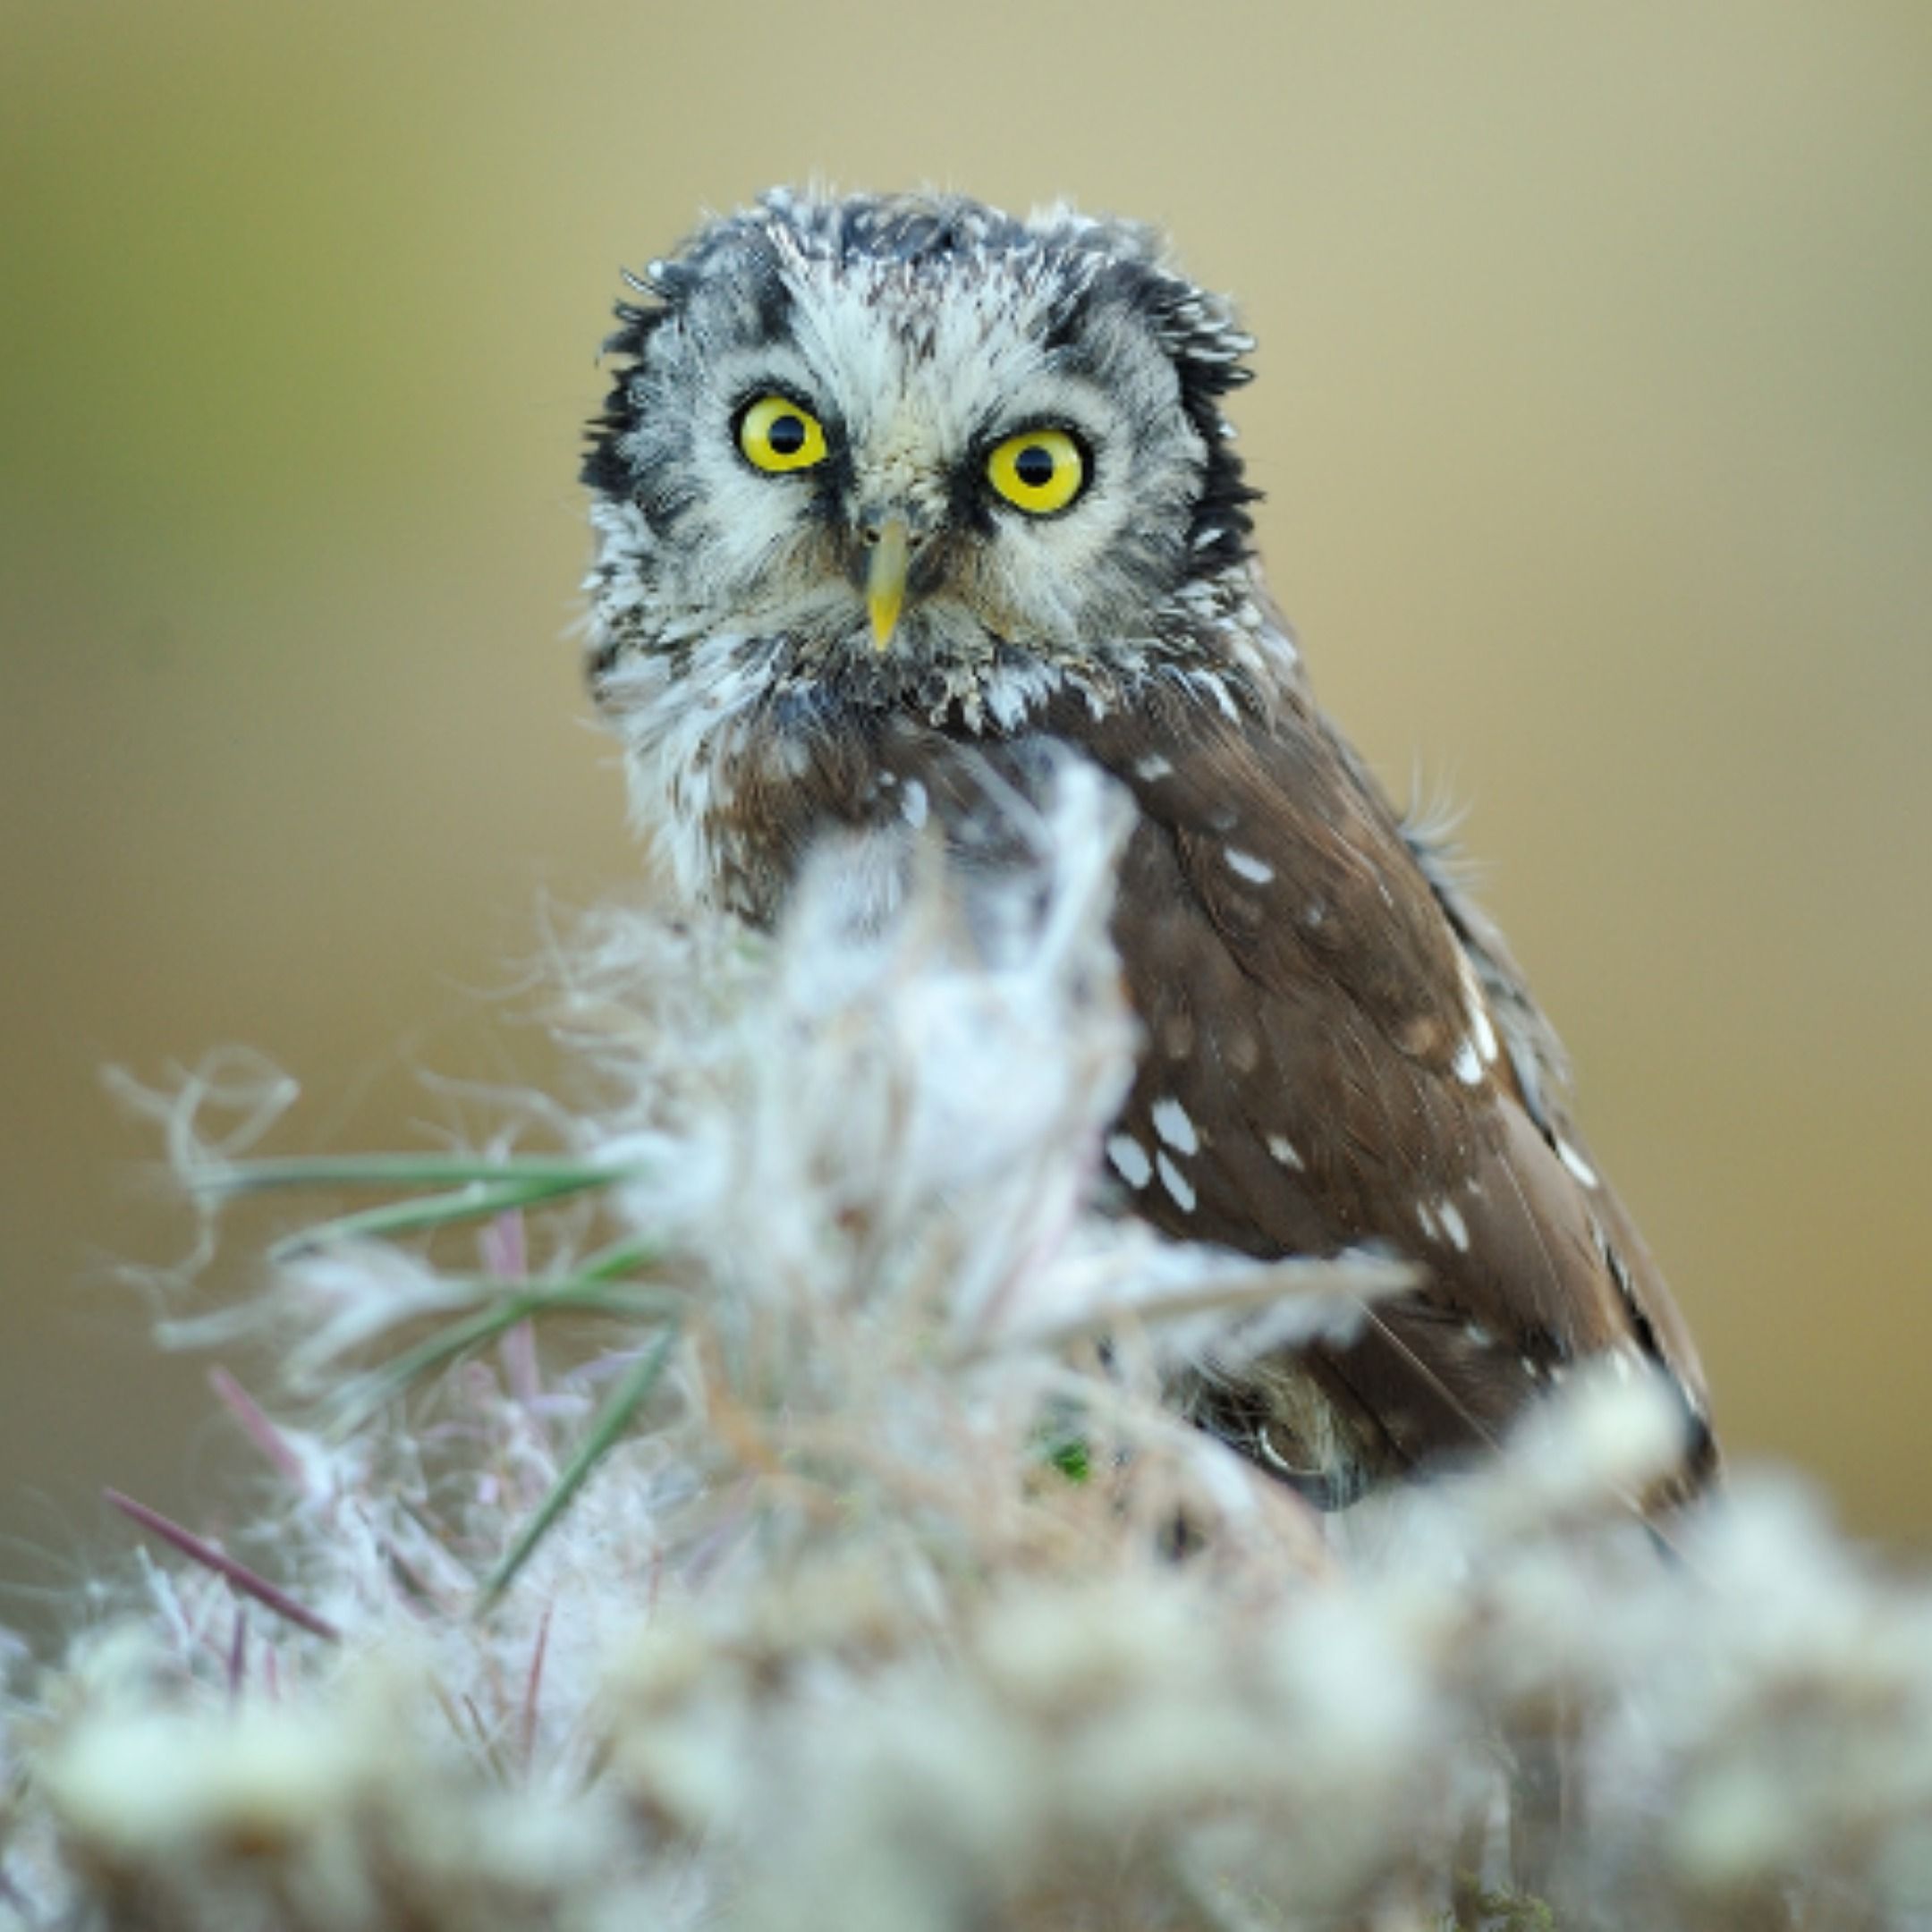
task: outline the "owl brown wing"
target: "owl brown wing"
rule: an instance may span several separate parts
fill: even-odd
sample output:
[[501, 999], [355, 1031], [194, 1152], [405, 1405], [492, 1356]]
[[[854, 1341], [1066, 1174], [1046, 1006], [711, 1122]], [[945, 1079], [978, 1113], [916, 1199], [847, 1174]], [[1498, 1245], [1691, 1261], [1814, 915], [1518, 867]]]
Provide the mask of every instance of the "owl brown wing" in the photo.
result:
[[1115, 928], [1131, 995], [1148, 1032], [1139, 1076], [1108, 1151], [1140, 1213], [1168, 1233], [1265, 1256], [1374, 1244], [1413, 1258], [1427, 1285], [1372, 1312], [1360, 1335], [1202, 1395], [1211, 1423], [1328, 1498], [1498, 1439], [1535, 1396], [1582, 1359], [1607, 1356], [1660, 1366], [1682, 1391], [1691, 1431], [1682, 1489], [1697, 1487], [1713, 1462], [1696, 1352], [1661, 1277], [1567, 1122], [1557, 1049], [1506, 952], [1428, 844], [1413, 848], [1373, 782], [1301, 691], [1285, 691], [1270, 718], [1233, 718], [1164, 689], [1136, 710], [1069, 707], [1048, 723], [1129, 786], [1140, 809], [1124, 856]]

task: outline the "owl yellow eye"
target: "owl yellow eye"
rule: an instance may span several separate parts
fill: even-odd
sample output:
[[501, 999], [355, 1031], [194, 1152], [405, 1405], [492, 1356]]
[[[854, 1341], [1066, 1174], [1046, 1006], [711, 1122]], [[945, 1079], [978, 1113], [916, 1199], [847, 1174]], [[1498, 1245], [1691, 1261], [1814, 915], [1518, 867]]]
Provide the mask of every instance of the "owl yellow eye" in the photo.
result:
[[987, 457], [987, 474], [995, 490], [1010, 504], [1034, 515], [1050, 514], [1066, 507], [1080, 492], [1086, 479], [1086, 465], [1080, 445], [1067, 431], [1055, 428], [1038, 428], [1014, 435], [998, 445]]
[[739, 423], [738, 438], [741, 450], [748, 461], [761, 470], [776, 473], [806, 469], [821, 462], [828, 453], [825, 434], [818, 420], [801, 406], [780, 395], [769, 394], [756, 401], [745, 411]]

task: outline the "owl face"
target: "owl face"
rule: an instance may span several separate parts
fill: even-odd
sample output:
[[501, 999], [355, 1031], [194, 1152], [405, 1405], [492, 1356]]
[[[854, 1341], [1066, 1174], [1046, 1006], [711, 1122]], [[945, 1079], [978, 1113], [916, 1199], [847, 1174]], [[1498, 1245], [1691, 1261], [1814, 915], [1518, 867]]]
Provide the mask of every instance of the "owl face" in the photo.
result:
[[597, 494], [601, 555], [591, 583], [603, 647], [615, 652], [678, 651], [721, 637], [775, 645], [794, 674], [888, 698], [907, 687], [959, 692], [997, 664], [1107, 662], [1189, 630], [1185, 589], [1242, 562], [1248, 500], [1217, 399], [1246, 375], [1227, 308], [1162, 265], [1144, 231], [1052, 210], [1022, 222], [951, 197], [805, 200], [777, 192], [752, 210], [716, 223], [638, 284], [656, 303], [624, 307], [611, 346], [625, 355], [584, 469]]

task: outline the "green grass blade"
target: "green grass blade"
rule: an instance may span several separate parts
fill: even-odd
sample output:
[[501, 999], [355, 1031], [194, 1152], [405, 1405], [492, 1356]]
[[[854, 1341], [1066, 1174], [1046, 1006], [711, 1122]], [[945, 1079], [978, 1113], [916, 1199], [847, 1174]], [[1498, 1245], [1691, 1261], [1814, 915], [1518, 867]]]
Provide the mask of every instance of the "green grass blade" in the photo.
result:
[[623, 1240], [586, 1258], [573, 1278], [583, 1281], [611, 1282], [652, 1266], [665, 1258], [665, 1250], [659, 1244], [640, 1237]]
[[632, 1365], [597, 1417], [588, 1435], [485, 1586], [478, 1606], [485, 1614], [499, 1600], [597, 1464], [618, 1439], [660, 1379], [680, 1331], [675, 1326], [667, 1326], [653, 1346]]
[[487, 1306], [445, 1326], [352, 1382], [340, 1395], [334, 1414], [338, 1429], [352, 1430], [419, 1382], [472, 1354], [522, 1321], [565, 1308], [633, 1320], [676, 1320], [685, 1305], [679, 1296], [651, 1291], [614, 1292], [604, 1283], [572, 1278], [533, 1284], [514, 1284], [482, 1279], [468, 1284], [489, 1297]]
[[519, 1180], [497, 1183], [476, 1182], [453, 1191], [391, 1202], [349, 1213], [298, 1231], [272, 1245], [270, 1259], [282, 1262], [325, 1246], [354, 1240], [384, 1238], [488, 1218], [504, 1212], [540, 1205], [586, 1191], [580, 1181]]
[[629, 1179], [637, 1170], [625, 1166], [608, 1166], [555, 1157], [496, 1157], [438, 1155], [358, 1155], [305, 1157], [211, 1164], [191, 1171], [184, 1179], [191, 1191], [207, 1195], [233, 1196], [296, 1188], [396, 1190], [447, 1189], [514, 1183], [555, 1187], [559, 1192], [589, 1191]]

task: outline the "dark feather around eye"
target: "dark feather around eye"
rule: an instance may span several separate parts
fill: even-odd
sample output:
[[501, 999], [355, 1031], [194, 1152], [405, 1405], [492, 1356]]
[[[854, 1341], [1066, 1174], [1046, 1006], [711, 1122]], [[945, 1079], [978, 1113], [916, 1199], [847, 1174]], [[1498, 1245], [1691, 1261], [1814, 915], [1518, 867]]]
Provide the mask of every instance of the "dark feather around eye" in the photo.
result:
[[1234, 359], [1248, 341], [1236, 335], [1209, 298], [1191, 284], [1147, 263], [1123, 261], [1103, 274], [1095, 285], [1111, 284], [1117, 296], [1141, 314], [1174, 357], [1183, 411], [1207, 450], [1202, 485], [1190, 521], [1190, 574], [1212, 575], [1249, 557], [1253, 521], [1247, 506], [1260, 500], [1263, 493], [1245, 483], [1242, 462], [1224, 433], [1220, 399], [1252, 378], [1252, 372]]
[[750, 250], [744, 266], [745, 287], [741, 309], [747, 341], [765, 348], [784, 340], [790, 335], [794, 299], [774, 250], [760, 237]]
[[1262, 500], [1264, 492], [1245, 483], [1242, 462], [1225, 436], [1217, 397], [1250, 376], [1247, 370], [1216, 369], [1182, 359], [1178, 362], [1183, 408], [1208, 450], [1201, 489], [1194, 506], [1190, 527], [1190, 567], [1191, 574], [1208, 575], [1235, 564], [1250, 555], [1253, 520], [1247, 506]]
[[1245, 483], [1242, 462], [1224, 434], [1220, 399], [1253, 377], [1234, 357], [1246, 343], [1225, 324], [1225, 311], [1195, 286], [1159, 267], [1151, 258], [1116, 259], [1071, 294], [1047, 324], [1042, 346], [1072, 369], [1084, 368], [1082, 347], [1099, 311], [1111, 303], [1132, 311], [1162, 344], [1174, 363], [1183, 411], [1206, 450], [1202, 483], [1190, 518], [1187, 572], [1199, 578], [1216, 574], [1250, 556], [1253, 521], [1248, 508], [1264, 494]]
[[[670, 318], [670, 307], [646, 308], [623, 301], [614, 308], [620, 326], [604, 340], [602, 354], [621, 359], [600, 411], [586, 427], [587, 447], [579, 477], [586, 486], [613, 497], [629, 496], [635, 482], [631, 467], [617, 446], [621, 438], [636, 426], [631, 386], [652, 334]], [[651, 286], [661, 285], [654, 277]]]

